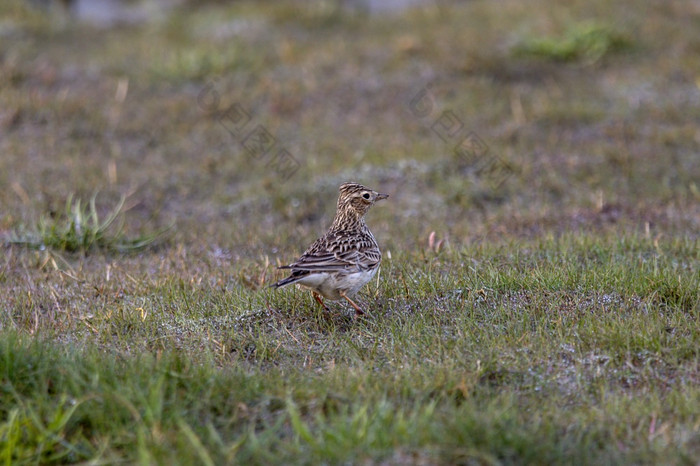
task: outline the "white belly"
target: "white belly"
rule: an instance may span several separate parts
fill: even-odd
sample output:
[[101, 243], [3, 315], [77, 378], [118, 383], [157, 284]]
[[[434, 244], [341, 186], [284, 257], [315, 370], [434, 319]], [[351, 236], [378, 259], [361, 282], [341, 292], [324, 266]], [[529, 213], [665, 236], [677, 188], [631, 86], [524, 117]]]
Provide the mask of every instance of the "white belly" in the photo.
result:
[[298, 283], [312, 289], [326, 298], [330, 300], [338, 300], [342, 298], [341, 292], [350, 297], [357, 293], [361, 288], [375, 276], [378, 268], [371, 269], [373, 270], [356, 272], [346, 274], [334, 273], [312, 273], [297, 282]]

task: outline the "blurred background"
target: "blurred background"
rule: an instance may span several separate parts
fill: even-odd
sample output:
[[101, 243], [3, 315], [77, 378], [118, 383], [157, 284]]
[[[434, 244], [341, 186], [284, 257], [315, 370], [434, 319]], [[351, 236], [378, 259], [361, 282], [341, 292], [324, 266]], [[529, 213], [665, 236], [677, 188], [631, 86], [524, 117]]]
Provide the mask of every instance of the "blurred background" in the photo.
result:
[[0, 17], [0, 235], [30, 227], [42, 216], [58, 215], [69, 197], [88, 199], [97, 193], [97, 211], [107, 211], [124, 195], [127, 232], [173, 225], [171, 240], [199, 258], [223, 250], [230, 259], [267, 256], [287, 262], [328, 225], [334, 212], [338, 185], [352, 179], [392, 195], [390, 202], [373, 210], [368, 221], [387, 250], [405, 250], [424, 244], [432, 230], [451, 247], [481, 241], [508, 241], [580, 231], [608, 234], [634, 232], [650, 236], [699, 235], [700, 218], [700, 1], [557, 1], [344, 0], [328, 1], [3, 0]]

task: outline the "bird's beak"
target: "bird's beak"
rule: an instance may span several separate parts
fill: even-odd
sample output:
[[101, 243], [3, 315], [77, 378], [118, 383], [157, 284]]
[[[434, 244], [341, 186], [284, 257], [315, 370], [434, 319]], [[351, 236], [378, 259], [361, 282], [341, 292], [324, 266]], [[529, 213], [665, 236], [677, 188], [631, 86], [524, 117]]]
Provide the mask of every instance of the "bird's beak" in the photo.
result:
[[389, 195], [387, 194], [378, 193], [376, 199], [377, 201], [385, 199], [389, 197]]

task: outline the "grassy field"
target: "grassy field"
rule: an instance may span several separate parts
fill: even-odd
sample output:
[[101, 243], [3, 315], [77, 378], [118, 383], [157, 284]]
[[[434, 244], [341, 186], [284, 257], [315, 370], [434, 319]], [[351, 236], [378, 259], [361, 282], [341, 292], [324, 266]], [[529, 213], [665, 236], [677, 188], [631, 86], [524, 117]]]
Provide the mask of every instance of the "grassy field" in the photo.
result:
[[[6, 464], [698, 464], [700, 453], [700, 51], [698, 2], [640, 0], [635, 2], [533, 0], [448, 2], [386, 16], [344, 11], [333, 2], [207, 2], [143, 24], [101, 29], [26, 7], [26, 1], [9, 0], [0, 7], [0, 460]], [[339, 184], [352, 179], [392, 196], [369, 213], [368, 222], [384, 252], [382, 270], [357, 298], [369, 315], [355, 320], [352, 309], [339, 301], [325, 314], [305, 290], [266, 287], [285, 275], [275, 267], [293, 261], [331, 222]]]

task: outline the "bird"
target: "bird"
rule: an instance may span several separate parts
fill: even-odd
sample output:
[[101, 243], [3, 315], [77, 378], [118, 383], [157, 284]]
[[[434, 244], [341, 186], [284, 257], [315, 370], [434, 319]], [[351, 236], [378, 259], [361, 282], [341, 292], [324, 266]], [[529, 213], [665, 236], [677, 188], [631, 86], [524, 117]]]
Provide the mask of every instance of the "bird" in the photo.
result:
[[354, 308], [357, 316], [364, 315], [364, 311], [350, 298], [374, 277], [381, 263], [382, 255], [377, 242], [365, 222], [365, 215], [376, 202], [388, 198], [389, 194], [382, 194], [356, 182], [346, 182], [340, 186], [335, 217], [328, 231], [314, 242], [294, 263], [278, 269], [290, 269], [292, 274], [270, 286], [279, 288], [296, 283], [311, 289], [314, 299], [327, 311], [329, 310], [323, 301], [322, 297], [332, 301], [344, 299]]

